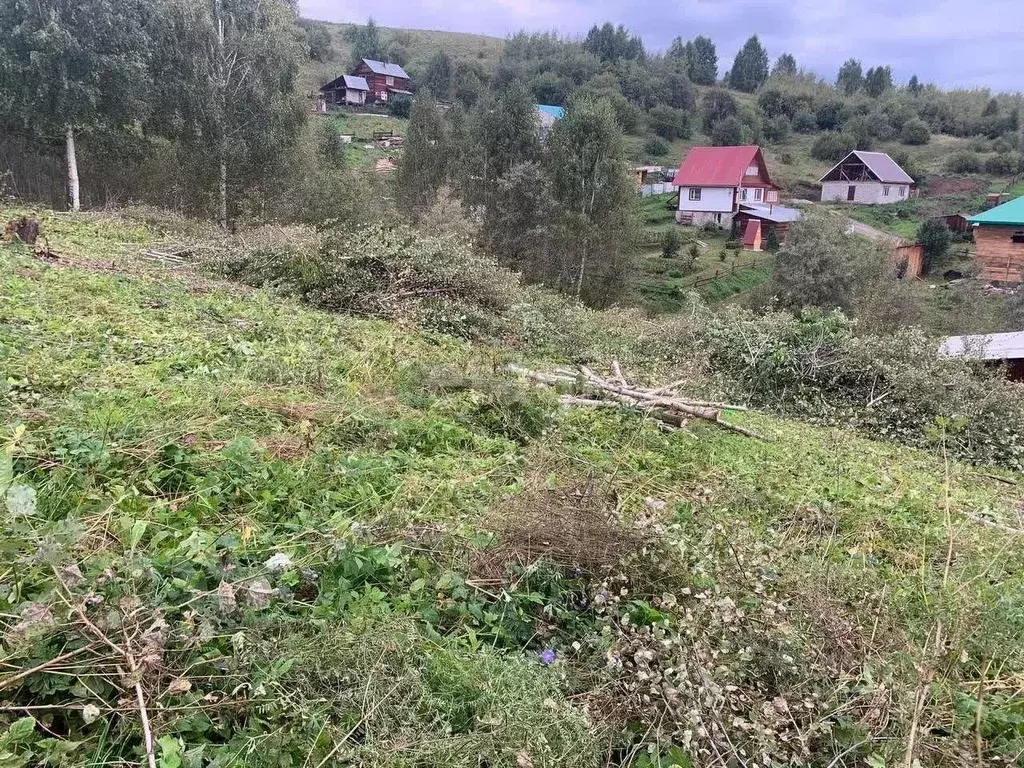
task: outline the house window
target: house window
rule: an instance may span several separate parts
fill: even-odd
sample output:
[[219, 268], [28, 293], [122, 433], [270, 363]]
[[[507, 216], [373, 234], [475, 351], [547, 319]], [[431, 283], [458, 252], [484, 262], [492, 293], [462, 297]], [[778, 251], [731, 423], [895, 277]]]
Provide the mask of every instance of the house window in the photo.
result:
[[755, 165], [747, 168], [746, 174], [748, 176], [759, 176], [759, 167]]
[[888, 186], [883, 186], [883, 195], [887, 197], [890, 196], [890, 187]]
[[899, 187], [898, 188], [898, 193], [900, 197], [904, 197], [906, 193], [906, 187], [901, 186]]
[[1016, 244], [1024, 244], [1024, 230], [1016, 230], [1013, 234], [1011, 238], [1012, 242]]
[[740, 199], [744, 201], [748, 200], [747, 199], [747, 189], [741, 187], [740, 192]]
[[386, 85], [392, 88], [395, 84], [395, 78], [391, 76], [387, 76], [386, 79]]
[[689, 188], [689, 201], [701, 201], [702, 188]]
[[758, 202], [762, 201], [763, 191], [761, 188], [756, 188], [754, 191], [754, 201]]

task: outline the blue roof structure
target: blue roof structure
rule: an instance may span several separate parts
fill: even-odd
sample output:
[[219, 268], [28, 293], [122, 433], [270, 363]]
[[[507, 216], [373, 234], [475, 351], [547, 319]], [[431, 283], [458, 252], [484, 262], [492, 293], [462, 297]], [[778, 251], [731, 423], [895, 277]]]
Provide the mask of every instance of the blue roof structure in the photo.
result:
[[545, 115], [549, 116], [555, 120], [559, 120], [565, 118], [565, 109], [562, 107], [547, 105], [537, 105], [538, 111]]

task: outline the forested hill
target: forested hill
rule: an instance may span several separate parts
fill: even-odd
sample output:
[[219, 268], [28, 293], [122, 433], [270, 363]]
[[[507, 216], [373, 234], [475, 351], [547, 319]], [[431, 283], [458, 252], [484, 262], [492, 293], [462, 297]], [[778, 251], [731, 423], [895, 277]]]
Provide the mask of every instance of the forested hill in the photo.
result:
[[788, 52], [767, 50], [754, 35], [738, 53], [720, 50], [709, 37], [679, 38], [664, 52], [647, 51], [640, 39], [621, 26], [595, 26], [585, 38], [575, 39], [552, 33], [519, 32], [506, 40], [449, 32], [391, 29], [368, 25], [334, 24], [303, 20], [311, 46], [311, 64], [304, 70], [311, 89], [346, 71], [359, 54], [403, 62], [418, 88], [428, 88], [435, 96], [470, 106], [485, 92], [524, 82], [538, 103], [565, 105], [575, 95], [585, 91], [609, 99], [627, 136], [628, 157], [636, 163], [674, 166], [692, 145], [756, 143], [766, 147], [774, 175], [794, 194], [811, 194], [809, 188], [830, 165], [854, 148], [887, 151], [922, 183], [937, 175], [974, 176], [981, 180], [979, 187], [1010, 178], [1021, 169], [1020, 94], [996, 94], [987, 89], [949, 90], [927, 83], [926, 72], [899, 83], [886, 63], [862, 61], [853, 43], [844, 66], [836, 73], [811, 73]]

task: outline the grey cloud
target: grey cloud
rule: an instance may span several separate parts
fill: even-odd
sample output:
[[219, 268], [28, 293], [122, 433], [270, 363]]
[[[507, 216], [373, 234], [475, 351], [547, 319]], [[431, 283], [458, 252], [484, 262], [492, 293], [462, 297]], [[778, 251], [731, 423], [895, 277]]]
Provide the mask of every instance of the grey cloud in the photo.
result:
[[844, 60], [855, 56], [866, 66], [890, 64], [901, 82], [916, 73], [922, 80], [948, 86], [990, 87], [996, 90], [1024, 91], [1024, 78], [1019, 62], [1024, 60], [1024, 35], [1014, 33], [1022, 14], [1020, 0], [905, 0], [899, 4], [884, 0], [678, 0], [672, 4], [659, 0], [595, 0], [443, 0], [382, 4], [369, 0], [299, 0], [303, 14], [328, 21], [360, 22], [372, 15], [385, 26], [439, 29], [505, 36], [519, 29], [542, 30], [556, 29], [565, 35], [583, 35], [592, 24], [607, 21], [624, 24], [642, 36], [650, 50], [665, 49], [675, 36], [689, 38], [704, 33], [716, 42], [723, 72], [748, 36], [758, 33], [772, 57], [791, 51], [802, 65], [831, 80]]

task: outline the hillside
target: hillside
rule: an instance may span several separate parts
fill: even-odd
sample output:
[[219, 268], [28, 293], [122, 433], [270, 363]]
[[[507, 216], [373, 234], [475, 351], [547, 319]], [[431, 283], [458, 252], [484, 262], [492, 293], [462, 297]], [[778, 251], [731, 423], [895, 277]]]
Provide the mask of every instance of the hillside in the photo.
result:
[[[443, 50], [456, 61], [477, 61], [489, 71], [496, 65], [504, 46], [504, 39], [483, 35], [435, 30], [421, 30], [382, 27], [381, 32], [391, 40], [397, 41], [406, 54], [406, 68], [414, 78], [422, 74], [431, 57], [439, 50]], [[333, 60], [328, 62], [309, 61], [303, 71], [303, 82], [314, 88], [348, 71], [352, 56], [352, 48], [345, 35], [345, 31], [355, 25], [303, 19], [303, 24], [322, 24], [330, 31], [332, 44], [335, 54]]]
[[606, 409], [559, 409], [553, 397], [495, 373], [505, 360], [552, 367], [566, 361], [460, 340], [413, 326], [318, 312], [281, 297], [139, 258], [147, 244], [183, 237], [182, 222], [132, 214], [45, 214], [44, 227], [60, 256], [40, 261], [24, 246], [0, 245], [4, 433], [3, 602], [3, 753], [10, 764], [96, 765], [145, 762], [147, 734], [160, 766], [539, 766], [897, 765], [907, 753], [923, 766], [1011, 765], [1022, 749], [1020, 680], [1024, 555], [1013, 543], [1024, 507], [1024, 477], [944, 461], [940, 449], [914, 450], [746, 411], [730, 417], [768, 439], [750, 439], [699, 422], [667, 435], [630, 414]]

